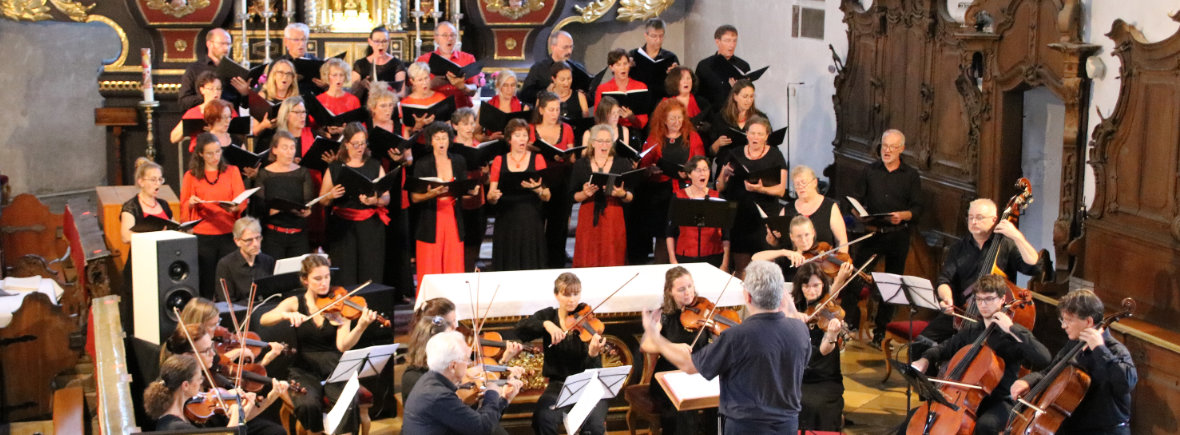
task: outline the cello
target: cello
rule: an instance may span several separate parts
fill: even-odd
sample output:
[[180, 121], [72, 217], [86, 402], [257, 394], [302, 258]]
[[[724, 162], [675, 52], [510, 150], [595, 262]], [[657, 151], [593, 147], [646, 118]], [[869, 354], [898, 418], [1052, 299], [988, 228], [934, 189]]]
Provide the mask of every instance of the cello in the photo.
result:
[[[975, 280], [989, 274], [995, 274], [1004, 278], [1009, 289], [1009, 295], [1014, 299], [1031, 301], [1031, 292], [1014, 284], [1009, 276], [999, 267], [998, 256], [1002, 239], [997, 239], [982, 256], [982, 266]], [[1016, 226], [1022, 213], [1034, 200], [1031, 188], [1031, 182], [1026, 178], [1020, 178], [1015, 187], [1021, 191], [1010, 198], [997, 222], [1007, 221]], [[1036, 309], [1032, 303], [1013, 305], [1013, 311], [1011, 315], [1013, 322], [1030, 330], [1034, 328], [1036, 317]], [[967, 302], [966, 317], [971, 318], [978, 318], [978, 310], [973, 299]], [[955, 317], [954, 326], [956, 330], [960, 329], [965, 319], [964, 317]], [[964, 292], [969, 295], [974, 293], [975, 283]], [[994, 234], [995, 226], [989, 231]]]
[[[1059, 361], [1047, 370], [1044, 377], [1025, 394], [1031, 400], [1018, 399], [1012, 411], [1008, 433], [1017, 434], [1053, 434], [1074, 411], [1083, 399], [1090, 385], [1090, 376], [1071, 363], [1077, 354], [1085, 348], [1086, 342], [1079, 339]], [[1121, 305], [1124, 311], [1105, 317], [1099, 324], [1095, 325], [1095, 329], [1104, 330], [1113, 323], [1132, 315], [1137, 305], [1132, 298], [1124, 298]]]

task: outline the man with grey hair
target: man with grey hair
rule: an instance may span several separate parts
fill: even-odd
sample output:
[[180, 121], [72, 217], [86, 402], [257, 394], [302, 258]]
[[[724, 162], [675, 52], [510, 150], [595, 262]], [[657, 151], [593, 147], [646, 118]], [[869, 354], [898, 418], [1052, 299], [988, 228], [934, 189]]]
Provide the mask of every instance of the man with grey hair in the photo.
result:
[[[185, 71], [181, 78], [178, 101], [182, 113], [187, 110], [203, 103], [203, 97], [198, 91], [196, 84], [197, 76], [206, 71], [215, 71], [221, 60], [230, 53], [232, 46], [232, 38], [227, 30], [220, 28], [213, 28], [206, 33], [206, 59], [197, 61], [187, 66]], [[248, 82], [235, 76], [229, 83], [222, 83], [222, 94], [221, 98], [235, 105], [245, 101], [241, 96], [247, 94], [249, 90]]]
[[328, 86], [319, 78], [318, 65], [313, 68], [301, 68], [302, 64], [295, 59], [318, 60], [316, 56], [308, 52], [308, 39], [311, 31], [306, 24], [297, 22], [289, 24], [284, 28], [283, 39], [284, 54], [278, 58], [292, 61], [296, 68], [300, 90], [305, 93], [310, 92], [319, 93]]
[[[435, 47], [433, 51], [424, 53], [416, 59], [416, 62], [428, 63], [432, 54], [436, 54], [441, 57], [452, 62], [461, 67], [465, 67], [476, 62], [475, 56], [469, 53], [457, 49], [459, 34], [455, 26], [450, 21], [440, 21], [435, 29], [434, 38]], [[432, 76], [431, 88], [455, 99], [456, 108], [473, 107], [471, 96], [475, 94], [479, 82], [483, 73], [476, 74], [471, 77], [457, 76], [449, 72], [444, 76]]]
[[218, 260], [216, 268], [216, 274], [217, 282], [225, 281], [225, 290], [219, 284], [214, 292], [214, 296], [217, 301], [225, 301], [227, 291], [234, 304], [244, 304], [248, 302], [251, 285], [258, 280], [272, 275], [276, 261], [273, 257], [261, 252], [261, 244], [262, 236], [261, 227], [258, 220], [252, 217], [246, 216], [235, 221], [232, 231], [234, 242], [239, 249]]
[[447, 331], [435, 335], [426, 343], [427, 365], [430, 370], [422, 376], [406, 399], [402, 434], [490, 434], [495, 430], [505, 408], [521, 389], [522, 382], [511, 374], [506, 388], [488, 381], [479, 406], [475, 409], [463, 403], [456, 393], [470, 363], [471, 350], [466, 344], [464, 337], [458, 331]]
[[551, 82], [551, 69], [554, 64], [565, 62], [570, 68], [573, 78], [573, 89], [588, 92], [589, 76], [584, 66], [578, 62], [570, 59], [574, 45], [571, 34], [564, 31], [552, 32], [548, 39], [549, 56], [534, 63], [524, 81], [518, 95], [521, 102], [534, 106], [539, 92], [547, 89]]
[[699, 373], [708, 380], [720, 375], [720, 414], [725, 417], [723, 433], [796, 434], [801, 403], [801, 387], [802, 375], [810, 357], [810, 338], [807, 328], [802, 321], [785, 315], [780, 309], [784, 280], [779, 267], [767, 261], [752, 261], [745, 270], [742, 286], [749, 315], [740, 325], [730, 328], [709, 345], [693, 353], [687, 345], [673, 343], [661, 335], [660, 309], [645, 310], [643, 318], [644, 333], [641, 349], [645, 352], [658, 353], [679, 368], [689, 373]]

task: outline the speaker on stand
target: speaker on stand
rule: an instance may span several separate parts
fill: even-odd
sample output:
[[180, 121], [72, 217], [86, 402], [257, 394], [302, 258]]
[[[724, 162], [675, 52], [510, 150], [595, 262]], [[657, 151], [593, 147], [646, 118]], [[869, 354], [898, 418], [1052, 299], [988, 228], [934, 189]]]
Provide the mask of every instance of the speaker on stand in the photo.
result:
[[133, 274], [132, 279], [133, 329], [135, 337], [157, 345], [168, 338], [176, 328], [178, 320], [172, 309], [181, 310], [187, 302], [198, 295], [198, 276], [197, 243], [195, 236], [175, 231], [146, 232], [132, 234], [131, 247]]

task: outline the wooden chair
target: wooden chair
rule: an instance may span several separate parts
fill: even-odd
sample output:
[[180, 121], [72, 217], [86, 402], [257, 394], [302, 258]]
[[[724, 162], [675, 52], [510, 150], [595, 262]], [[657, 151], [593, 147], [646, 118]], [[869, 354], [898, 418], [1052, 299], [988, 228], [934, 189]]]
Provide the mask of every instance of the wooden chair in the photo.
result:
[[658, 355], [644, 352], [644, 367], [640, 383], [624, 387], [623, 392], [625, 398], [629, 405], [626, 417], [628, 428], [631, 435], [635, 435], [637, 426], [640, 420], [647, 420], [651, 435], [657, 435], [661, 434], [660, 413], [651, 396], [649, 389]]
[[[913, 320], [913, 332], [910, 331], [910, 322], [906, 321], [899, 321], [891, 322], [886, 325], [886, 331], [885, 336], [881, 343], [881, 348], [884, 357], [887, 362], [890, 358], [890, 347], [895, 341], [899, 344], [909, 343], [925, 329], [929, 322], [922, 320]], [[887, 363], [885, 376], [882, 382], [886, 382], [890, 377], [892, 369], [892, 365]]]

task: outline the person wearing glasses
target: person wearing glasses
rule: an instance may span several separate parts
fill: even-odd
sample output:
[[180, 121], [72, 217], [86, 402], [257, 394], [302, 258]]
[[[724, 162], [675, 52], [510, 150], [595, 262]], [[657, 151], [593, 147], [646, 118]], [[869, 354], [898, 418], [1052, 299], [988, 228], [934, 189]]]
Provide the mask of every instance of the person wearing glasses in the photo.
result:
[[158, 193], [165, 180], [162, 175], [162, 166], [144, 157], [139, 157], [135, 163], [135, 185], [139, 188], [139, 192], [122, 205], [120, 216], [120, 233], [123, 243], [130, 243], [134, 226], [140, 223], [149, 216], [153, 216], [167, 220], [172, 220], [172, 211], [168, 205], [158, 200]]
[[[317, 60], [316, 56], [308, 52], [307, 42], [310, 33], [310, 29], [305, 23], [291, 23], [286, 26], [283, 33], [283, 45], [285, 52], [279, 59], [283, 59], [291, 61], [295, 59], [302, 59]], [[308, 77], [302, 76], [297, 76], [297, 81], [300, 89], [305, 93], [318, 94], [327, 88], [327, 83], [322, 81], [320, 77], [312, 76]]]
[[600, 123], [590, 129], [591, 147], [584, 150], [583, 157], [574, 163], [569, 185], [573, 202], [581, 204], [578, 215], [578, 224], [576, 228], [573, 267], [591, 267], [620, 266], [626, 264], [626, 228], [624, 222], [623, 205], [633, 201], [632, 187], [623, 183], [601, 187], [590, 182], [593, 173], [621, 174], [632, 169], [634, 164], [628, 159], [617, 157], [614, 152], [615, 128]]
[[[869, 214], [888, 213], [888, 217], [871, 220], [864, 224], [869, 231], [876, 231], [875, 235], [858, 244], [854, 250], [853, 258], [855, 264], [863, 264], [873, 255], [878, 255], [878, 261], [885, 261], [885, 272], [893, 274], [904, 274], [906, 259], [910, 244], [910, 222], [922, 213], [920, 174], [918, 170], [903, 162], [901, 156], [905, 150], [905, 136], [900, 130], [890, 129], [881, 136], [880, 161], [868, 165], [859, 181], [852, 183], [849, 197], [858, 201]], [[881, 303], [879, 294], [873, 291], [873, 296], [879, 302], [872, 342], [877, 348], [884, 337], [884, 327], [893, 317], [893, 305]], [[857, 298], [845, 297], [844, 307], [848, 319], [860, 319], [860, 312], [856, 304]], [[875, 270], [875, 264], [865, 270]]]
[[998, 275], [990, 274], [979, 278], [972, 297], [979, 310], [982, 321], [966, 324], [946, 342], [913, 354], [922, 356], [911, 365], [921, 372], [941, 362], [951, 360], [958, 350], [971, 345], [994, 324], [997, 329], [986, 336], [984, 342], [1004, 364], [1002, 376], [997, 386], [978, 404], [974, 434], [997, 434], [1006, 426], [1013, 403], [1010, 394], [1011, 387], [1016, 380], [1022, 367], [1035, 371], [1047, 367], [1052, 359], [1048, 349], [1038, 341], [1031, 331], [1013, 322], [1003, 309], [1009, 290], [1004, 278]]
[[249, 300], [251, 284], [260, 279], [272, 275], [276, 259], [261, 251], [262, 241], [262, 230], [259, 221], [251, 216], [239, 218], [233, 225], [233, 241], [239, 249], [221, 258], [217, 264], [216, 275], [218, 282], [225, 282], [225, 290], [219, 287], [214, 296], [218, 302], [226, 301], [226, 294], [235, 305], [245, 305]]
[[981, 198], [970, 202], [967, 218], [968, 234], [953, 244], [949, 250], [940, 273], [935, 283], [940, 305], [943, 313], [934, 318], [912, 346], [915, 356], [929, 346], [922, 337], [939, 344], [955, 333], [953, 317], [947, 314], [956, 309], [966, 309], [969, 301], [969, 288], [974, 285], [982, 269], [986, 254], [992, 247], [998, 244], [998, 252], [996, 256], [996, 265], [1008, 277], [1014, 280], [1017, 272], [1032, 276], [1040, 274], [1039, 253], [1010, 221], [998, 221], [996, 204], [991, 199]]
[[375, 28], [370, 32], [365, 57], [358, 59], [353, 63], [351, 75], [351, 83], [355, 86], [366, 88], [383, 77], [387, 78], [392, 75], [394, 81], [387, 83], [393, 86], [394, 90], [400, 92], [406, 78], [406, 72], [401, 60], [389, 53], [390, 36], [386, 27], [382, 25]]
[[385, 258], [385, 227], [390, 221], [386, 207], [390, 204], [389, 192], [375, 192], [374, 196], [356, 191], [347, 191], [342, 184], [338, 184], [346, 167], [356, 171], [370, 180], [376, 180], [387, 175], [377, 159], [370, 158], [367, 130], [361, 122], [352, 122], [344, 127], [344, 140], [337, 153], [337, 161], [330, 164], [323, 180], [320, 195], [327, 195], [320, 201], [325, 207], [331, 206], [327, 226], [328, 254], [340, 268], [339, 281], [346, 285], [368, 281], [383, 282]]
[[[458, 37], [458, 31], [452, 23], [443, 20], [436, 27], [434, 40], [435, 48], [433, 52], [424, 53], [416, 59], [416, 62], [428, 63], [432, 53], [463, 67], [476, 62], [475, 56], [457, 49]], [[458, 76], [448, 72], [445, 76], [431, 76], [431, 88], [448, 96], [454, 98], [456, 108], [473, 107], [471, 96], [475, 95], [476, 90], [482, 78], [482, 73], [470, 77]]]
[[[187, 66], [181, 78], [178, 101], [180, 109], [182, 113], [208, 100], [198, 89], [202, 86], [198, 80], [201, 74], [207, 72], [213, 73], [222, 59], [230, 53], [232, 46], [232, 38], [227, 30], [220, 28], [215, 28], [208, 31], [206, 35], [206, 59], [197, 61]], [[223, 90], [219, 89], [217, 97], [235, 104], [245, 103], [243, 96], [249, 92], [249, 84], [241, 78], [234, 78]]]
[[198, 243], [199, 283], [201, 297], [214, 300], [215, 288], [215, 269], [218, 261], [235, 250], [232, 232], [234, 223], [246, 208], [248, 201], [235, 205], [228, 203], [245, 190], [240, 172], [236, 166], [226, 164], [222, 157], [221, 142], [214, 133], [202, 133], [196, 139], [197, 145], [182, 180], [180, 199], [181, 222], [202, 219], [193, 229]]

